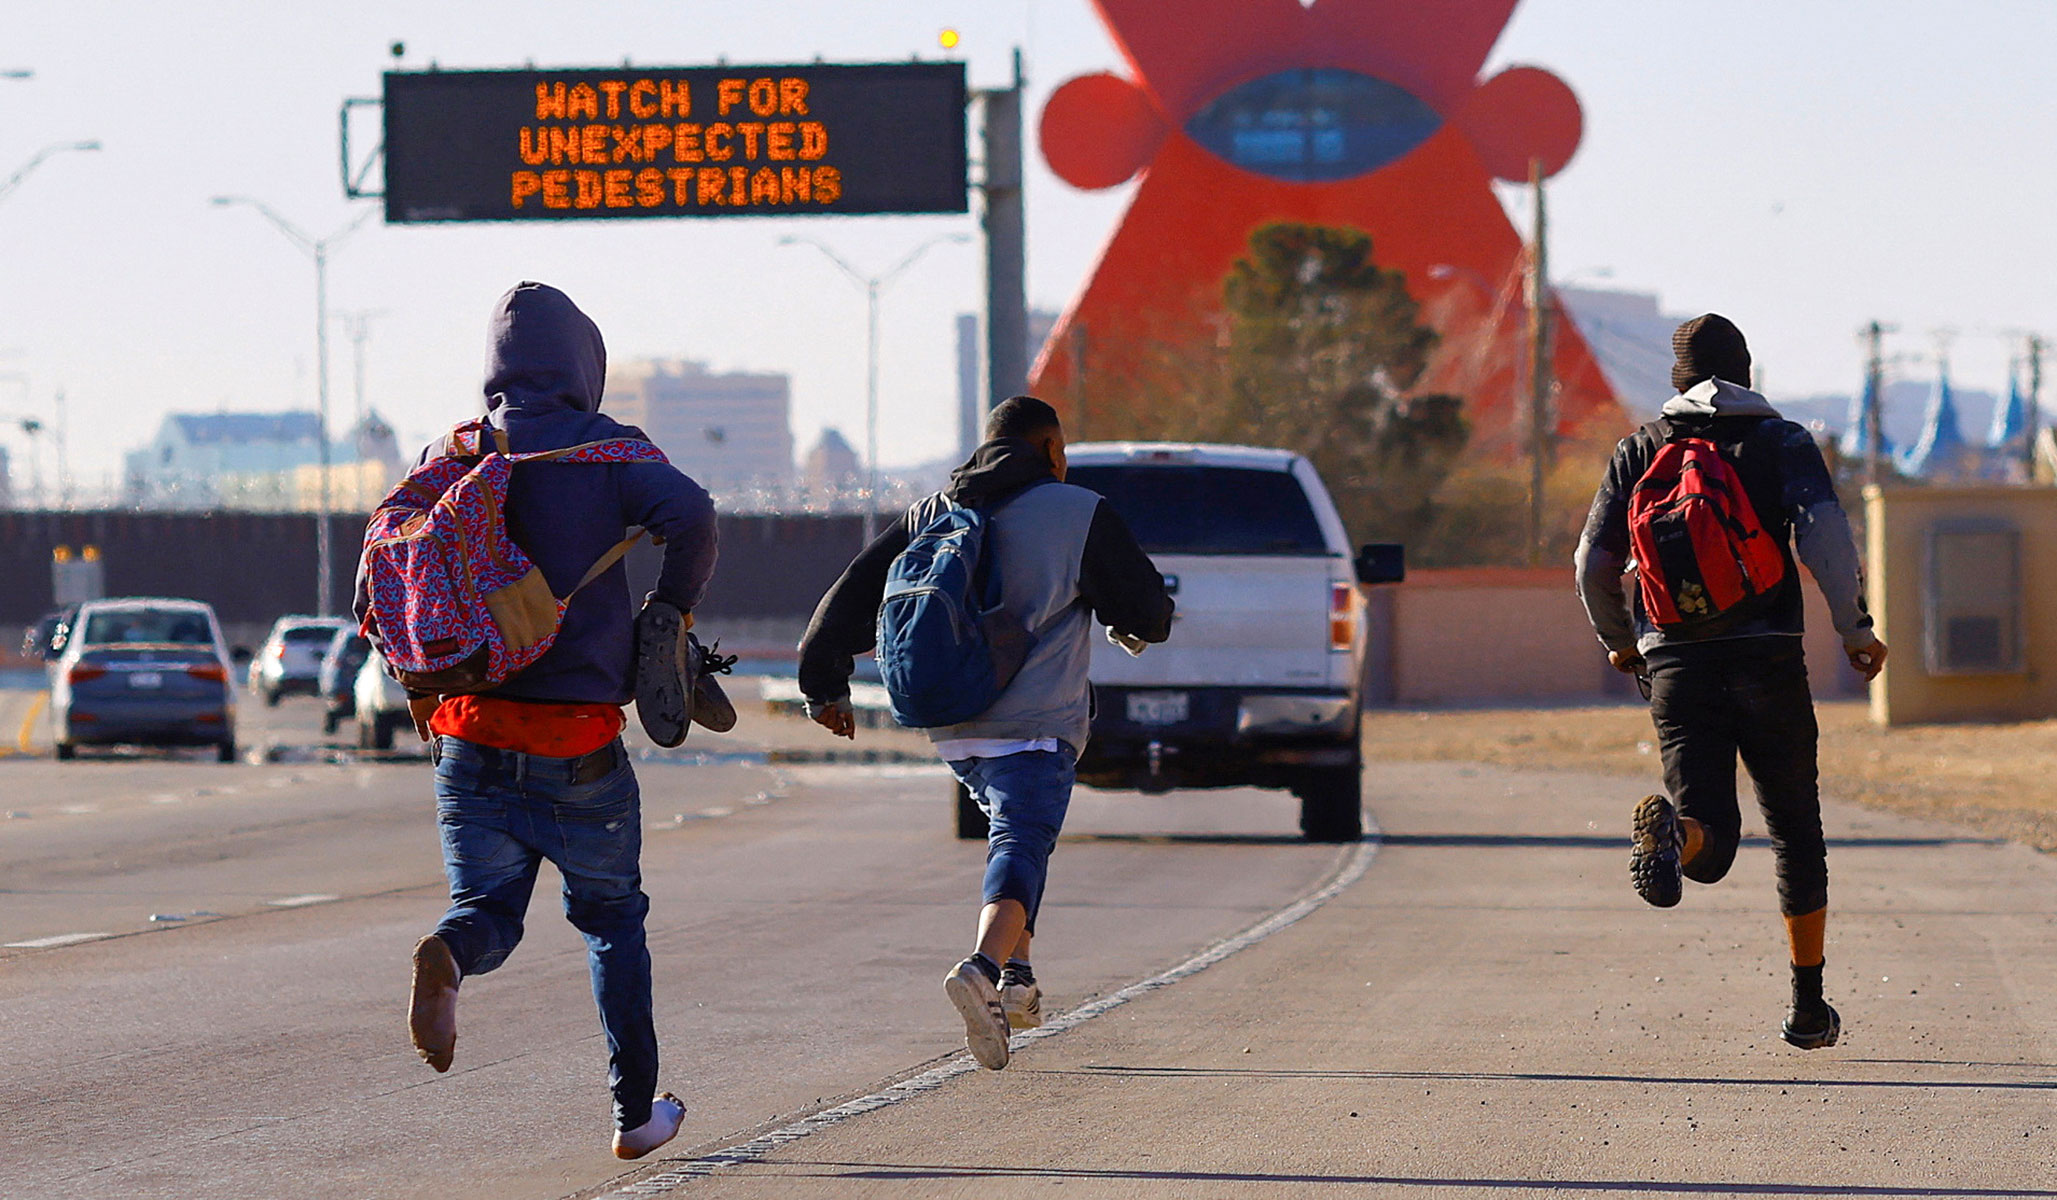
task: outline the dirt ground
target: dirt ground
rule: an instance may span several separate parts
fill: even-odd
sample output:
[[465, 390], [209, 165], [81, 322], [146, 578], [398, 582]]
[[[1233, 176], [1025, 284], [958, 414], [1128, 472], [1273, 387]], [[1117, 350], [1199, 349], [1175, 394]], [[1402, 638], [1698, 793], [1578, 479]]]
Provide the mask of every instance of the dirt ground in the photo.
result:
[[[1925, 725], [1884, 729], [1871, 724], [1864, 701], [1838, 701], [1819, 704], [1823, 796], [1953, 822], [2057, 852], [2057, 720], [2006, 725]], [[1661, 771], [1647, 710], [1635, 704], [1586, 708], [1459, 710], [1369, 713], [1365, 723], [1367, 760], [1461, 761], [1610, 773], [1624, 776], [1624, 806], [1638, 789], [1661, 786]]]

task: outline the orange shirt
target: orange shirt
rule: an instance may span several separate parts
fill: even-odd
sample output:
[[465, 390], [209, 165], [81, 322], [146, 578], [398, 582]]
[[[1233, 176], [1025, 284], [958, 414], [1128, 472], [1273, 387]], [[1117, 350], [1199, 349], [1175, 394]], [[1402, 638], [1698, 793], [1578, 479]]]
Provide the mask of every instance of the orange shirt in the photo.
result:
[[434, 733], [455, 737], [484, 746], [547, 757], [564, 758], [580, 757], [609, 745], [626, 726], [622, 707], [603, 703], [532, 703], [479, 695], [463, 695], [444, 700], [429, 719], [429, 727]]

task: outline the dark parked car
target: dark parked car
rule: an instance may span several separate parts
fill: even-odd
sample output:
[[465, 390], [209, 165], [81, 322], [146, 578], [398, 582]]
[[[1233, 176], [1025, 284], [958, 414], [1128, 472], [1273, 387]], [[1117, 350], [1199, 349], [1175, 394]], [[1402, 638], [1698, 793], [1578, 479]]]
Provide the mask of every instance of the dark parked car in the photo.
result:
[[234, 705], [229, 680], [230, 664], [213, 610], [203, 602], [166, 598], [127, 598], [84, 603], [53, 666], [50, 709], [56, 758], [70, 760], [80, 745], [214, 745], [221, 762], [235, 761]]
[[319, 694], [326, 706], [323, 722], [323, 733], [332, 735], [343, 723], [356, 715], [355, 683], [358, 672], [370, 655], [371, 649], [368, 639], [355, 629], [338, 629], [324, 652], [318, 678]]

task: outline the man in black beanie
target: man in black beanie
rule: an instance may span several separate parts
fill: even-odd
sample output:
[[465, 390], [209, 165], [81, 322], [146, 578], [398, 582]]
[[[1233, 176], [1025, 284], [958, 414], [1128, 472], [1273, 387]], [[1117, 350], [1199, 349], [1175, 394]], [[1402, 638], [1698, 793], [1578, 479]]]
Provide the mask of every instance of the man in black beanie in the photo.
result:
[[[1642, 681], [1659, 737], [1667, 794], [1650, 795], [1634, 809], [1630, 878], [1641, 897], [1657, 908], [1679, 904], [1683, 878], [1710, 885], [1728, 873], [1741, 837], [1735, 766], [1739, 756], [1750, 775], [1773, 842], [1780, 898], [1791, 949], [1793, 998], [1780, 1035], [1803, 1050], [1834, 1045], [1842, 1022], [1821, 994], [1828, 882], [1817, 786], [1817, 729], [1802, 651], [1803, 600], [1794, 549], [1821, 589], [1852, 666], [1870, 680], [1883, 668], [1887, 648], [1873, 634], [1857, 551], [1824, 461], [1812, 437], [1748, 387], [1752, 359], [1740, 329], [1716, 313], [1681, 324], [1674, 335], [1673, 396], [1657, 418], [1619, 443], [1593, 504], [1576, 553], [1577, 590], [1612, 665]], [[1638, 581], [1632, 602], [1625, 594], [1624, 571]]]

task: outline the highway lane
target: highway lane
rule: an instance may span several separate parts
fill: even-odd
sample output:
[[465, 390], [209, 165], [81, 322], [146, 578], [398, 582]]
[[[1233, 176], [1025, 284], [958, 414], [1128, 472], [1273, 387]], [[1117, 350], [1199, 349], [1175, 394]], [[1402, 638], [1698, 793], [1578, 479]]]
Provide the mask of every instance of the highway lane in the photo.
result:
[[[37, 942], [74, 933], [115, 935], [78, 944], [0, 950], [1, 1195], [179, 1197], [551, 1197], [591, 1188], [623, 1172], [607, 1152], [604, 1052], [589, 996], [582, 944], [557, 913], [552, 879], [540, 883], [527, 942], [502, 971], [466, 984], [456, 1070], [436, 1077], [412, 1057], [402, 1019], [408, 948], [443, 906], [425, 762], [326, 761], [312, 750], [313, 705], [292, 700], [277, 711], [243, 707], [245, 745], [285, 744], [284, 761], [235, 764], [131, 758], [64, 764], [18, 755], [0, 762], [0, 811], [27, 814], [0, 822], [0, 942]], [[982, 855], [948, 835], [947, 776], [907, 738], [867, 731], [864, 744], [905, 752], [909, 761], [868, 765], [773, 762], [765, 750], [830, 745], [808, 726], [749, 715], [743, 736], [688, 743], [727, 752], [713, 762], [641, 762], [664, 1080], [691, 1108], [679, 1146], [709, 1142], [857, 1091], [961, 1048], [961, 1031], [936, 984], [968, 940]], [[1290, 840], [1295, 805], [1283, 794], [1242, 791], [1159, 798], [1081, 793], [1056, 863], [1039, 956], [1051, 1007], [1061, 1009], [1156, 971], [1293, 900], [1335, 869], [1342, 852]]]

